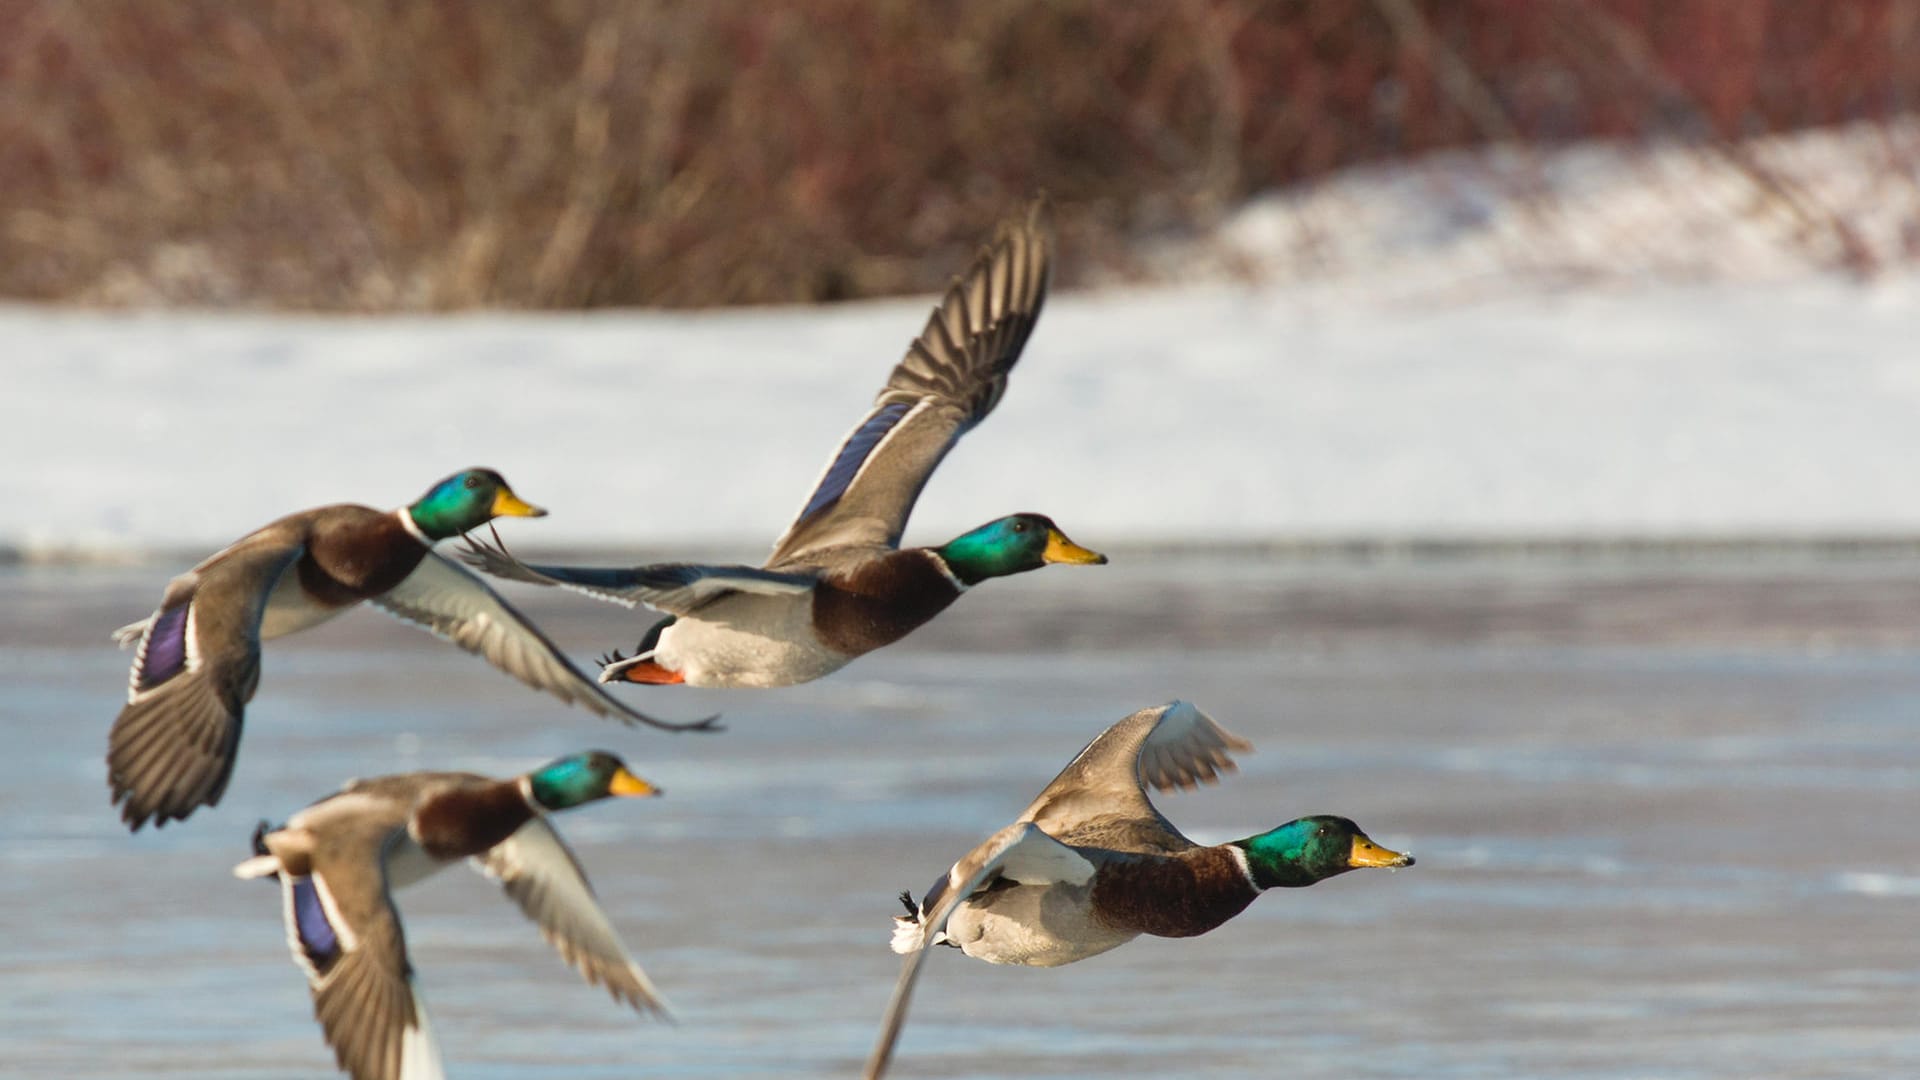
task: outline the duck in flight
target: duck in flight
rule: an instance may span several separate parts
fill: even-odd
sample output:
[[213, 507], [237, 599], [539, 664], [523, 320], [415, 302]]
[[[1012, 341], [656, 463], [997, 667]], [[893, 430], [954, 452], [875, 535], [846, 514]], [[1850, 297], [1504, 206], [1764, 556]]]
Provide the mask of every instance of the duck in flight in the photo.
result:
[[981, 582], [1058, 563], [1104, 564], [1106, 557], [1077, 545], [1043, 514], [1020, 513], [989, 522], [941, 546], [901, 549], [898, 544], [914, 503], [934, 470], [957, 441], [992, 411], [1043, 307], [1050, 273], [1050, 249], [1042, 203], [1036, 202], [1023, 217], [1004, 224], [967, 273], [955, 281], [868, 411], [835, 452], [811, 496], [762, 567], [666, 563], [619, 569], [528, 565], [499, 547], [468, 538], [467, 562], [504, 578], [569, 588], [631, 607], [643, 603], [669, 615], [649, 629], [632, 657], [614, 653], [604, 659], [600, 681], [766, 689], [811, 681], [836, 671], [858, 656], [898, 641]]
[[1014, 821], [955, 862], [917, 904], [903, 893], [908, 915], [896, 916], [891, 948], [906, 957], [864, 1076], [874, 1080], [883, 1075], [904, 1022], [917, 974], [930, 946], [944, 944], [991, 963], [1054, 967], [1098, 955], [1140, 936], [1189, 937], [1204, 934], [1236, 916], [1270, 887], [1304, 887], [1356, 868], [1412, 866], [1413, 857], [1380, 847], [1347, 818], [1323, 815], [1301, 818], [1247, 839], [1206, 847], [1191, 842], [1154, 808], [1145, 789], [1192, 788], [1234, 768], [1230, 752], [1252, 748], [1187, 702], [1176, 701], [1127, 716], [1091, 742]]
[[598, 902], [575, 856], [548, 821], [548, 815], [610, 797], [645, 797], [660, 793], [610, 753], [594, 751], [564, 757], [530, 773], [504, 781], [469, 773], [418, 772], [355, 781], [271, 830], [263, 821], [254, 838], [255, 855], [233, 870], [240, 878], [276, 878], [282, 886], [283, 913], [294, 962], [307, 974], [317, 1018], [341, 1068], [357, 1080], [440, 1080], [440, 1056], [408, 955], [393, 892], [464, 859], [498, 882], [555, 949], [587, 980], [639, 1011], [669, 1016], [665, 1002], [626, 949]]
[[345, 503], [290, 514], [251, 533], [170, 582], [154, 614], [115, 633], [122, 647], [138, 642], [127, 701], [110, 731], [107, 760], [112, 798], [130, 829], [182, 819], [201, 806], [218, 804], [232, 773], [246, 705], [260, 680], [260, 643], [319, 624], [364, 601], [477, 654], [527, 684], [599, 715], [674, 730], [712, 728], [714, 718], [688, 724], [668, 724], [624, 706], [573, 665], [546, 636], [478, 577], [432, 550], [433, 544], [504, 516], [539, 517], [546, 512], [521, 500], [494, 470], [474, 468], [446, 477], [411, 505], [390, 512]]

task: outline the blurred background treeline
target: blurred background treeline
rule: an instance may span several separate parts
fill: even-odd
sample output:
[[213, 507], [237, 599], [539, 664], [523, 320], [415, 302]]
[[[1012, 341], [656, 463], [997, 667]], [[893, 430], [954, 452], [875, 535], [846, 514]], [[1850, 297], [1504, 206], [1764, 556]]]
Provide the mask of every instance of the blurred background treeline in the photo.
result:
[[1644, 145], [1682, 143], [1724, 161], [1833, 242], [1809, 247], [1821, 262], [1868, 275], [1891, 256], [1854, 239], [1847, 215], [1746, 149], [1759, 136], [1842, 123], [1885, 130], [1884, 181], [1912, 191], [1920, 181], [1920, 153], [1895, 123], [1920, 99], [1920, 0], [1187, 0], [1163, 3], [1007, 0], [810, 0], [789, 4], [565, 0], [507, 3], [176, 0], [0, 0], [0, 298], [116, 306], [185, 305], [335, 311], [685, 306], [818, 301], [933, 289], [996, 219], [1038, 187], [1052, 193], [1079, 272], [1127, 278], [1154, 272], [1137, 254], [1144, 241], [1204, 234], [1250, 198], [1359, 165], [1490, 144], [1522, 153], [1598, 137]]

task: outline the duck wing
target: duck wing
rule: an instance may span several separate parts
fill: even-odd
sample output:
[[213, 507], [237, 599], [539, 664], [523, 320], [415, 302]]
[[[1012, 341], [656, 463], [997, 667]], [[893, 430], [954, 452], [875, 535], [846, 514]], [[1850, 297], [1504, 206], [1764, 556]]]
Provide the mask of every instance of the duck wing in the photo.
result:
[[1082, 885], [1094, 876], [1095, 866], [1075, 849], [1054, 839], [1032, 823], [1022, 821], [1003, 828], [953, 865], [922, 899], [916, 920], [901, 919], [892, 948], [906, 955], [883, 1020], [881, 1032], [862, 1073], [867, 1080], [876, 1080], [884, 1073], [905, 1020], [918, 972], [930, 946], [939, 939], [952, 915], [965, 902], [1000, 877], [1028, 885], [1060, 883]]
[[632, 607], [643, 604], [670, 614], [690, 615], [721, 597], [741, 593], [768, 595], [800, 595], [813, 589], [818, 575], [803, 572], [787, 573], [746, 566], [663, 563], [624, 568], [574, 567], [526, 564], [501, 547], [469, 536], [460, 557], [468, 564], [499, 577], [543, 585], [559, 585], [596, 598]]
[[1191, 788], [1218, 780], [1220, 772], [1236, 768], [1229, 751], [1251, 751], [1251, 744], [1226, 730], [1190, 703], [1177, 700], [1161, 706], [1140, 710], [1110, 727], [1093, 741], [1047, 786], [1021, 816], [1067, 842], [1124, 851], [1176, 852], [1192, 846], [1153, 806], [1145, 789]]
[[606, 987], [614, 997], [642, 1012], [652, 1010], [671, 1018], [665, 1001], [627, 951], [601, 907], [575, 855], [544, 818], [537, 815], [485, 855], [472, 861], [482, 872], [499, 881], [524, 914], [539, 926], [544, 937], [589, 983]]
[[115, 634], [123, 645], [138, 640], [127, 700], [110, 730], [107, 763], [113, 803], [122, 806], [122, 820], [135, 832], [151, 819], [158, 827], [220, 800], [232, 772], [246, 704], [254, 694], [259, 678], [261, 621], [275, 585], [306, 550], [299, 528], [273, 526], [250, 535], [170, 582], [159, 608], [147, 619]]
[[872, 407], [837, 449], [796, 520], [776, 543], [767, 565], [778, 568], [805, 565], [821, 551], [843, 548], [896, 548], [916, 499], [935, 468], [962, 435], [992, 412], [1044, 306], [1050, 270], [1044, 201], [1035, 200], [1022, 219], [1006, 222], [964, 276], [956, 279], [886, 383]]
[[382, 815], [366, 821], [342, 823], [314, 835], [309, 876], [280, 873], [289, 939], [296, 963], [307, 972], [316, 1016], [341, 1068], [357, 1080], [440, 1080], [443, 1074], [439, 1053], [406, 950], [402, 926], [391, 899], [385, 861], [405, 836], [405, 825]]
[[526, 684], [572, 704], [578, 704], [597, 715], [674, 731], [716, 729], [717, 717], [679, 724], [662, 721], [626, 707], [576, 668], [542, 632], [475, 575], [434, 552], [429, 552], [416, 569], [392, 589], [368, 601], [390, 614], [420, 626], [478, 656]]

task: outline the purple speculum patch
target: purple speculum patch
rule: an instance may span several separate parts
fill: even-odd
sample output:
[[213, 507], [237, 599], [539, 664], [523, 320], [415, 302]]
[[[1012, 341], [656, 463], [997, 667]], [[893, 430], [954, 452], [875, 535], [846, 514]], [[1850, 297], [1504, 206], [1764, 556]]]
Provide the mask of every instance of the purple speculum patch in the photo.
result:
[[148, 633], [140, 677], [140, 688], [146, 689], [159, 685], [179, 673], [185, 664], [186, 638], [189, 604], [182, 604], [159, 613]]

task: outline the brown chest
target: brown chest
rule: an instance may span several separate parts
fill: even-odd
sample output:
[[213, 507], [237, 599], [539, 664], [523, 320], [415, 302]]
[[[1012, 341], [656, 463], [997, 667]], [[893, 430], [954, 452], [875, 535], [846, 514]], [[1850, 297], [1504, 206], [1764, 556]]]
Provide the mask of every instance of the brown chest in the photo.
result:
[[427, 549], [411, 536], [393, 515], [362, 508], [353, 508], [359, 512], [333, 514], [313, 524], [308, 540], [308, 550], [296, 565], [301, 587], [308, 596], [323, 605], [340, 607], [383, 594], [405, 580], [427, 555]]
[[521, 794], [516, 783], [509, 781], [477, 787], [448, 791], [429, 798], [416, 809], [410, 830], [422, 849], [437, 859], [454, 859], [480, 855], [506, 839], [532, 818], [533, 812]]
[[1145, 856], [1103, 866], [1094, 881], [1090, 903], [1096, 919], [1114, 928], [1165, 937], [1188, 937], [1206, 933], [1242, 912], [1258, 895], [1232, 856], [1220, 848], [1199, 848], [1174, 856]]
[[939, 614], [956, 599], [960, 592], [925, 553], [916, 549], [896, 552], [868, 561], [848, 572], [823, 578], [813, 593], [812, 624], [824, 645], [848, 655], [859, 655], [893, 643]]

